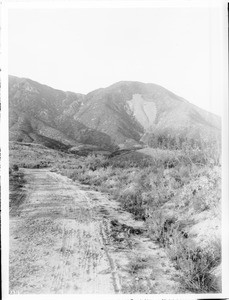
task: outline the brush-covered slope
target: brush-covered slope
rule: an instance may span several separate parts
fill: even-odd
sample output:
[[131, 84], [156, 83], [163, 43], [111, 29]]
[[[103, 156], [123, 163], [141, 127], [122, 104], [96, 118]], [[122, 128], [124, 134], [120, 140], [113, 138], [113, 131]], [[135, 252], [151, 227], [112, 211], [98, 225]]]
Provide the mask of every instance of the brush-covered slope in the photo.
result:
[[85, 95], [57, 90], [30, 80], [9, 76], [9, 85], [10, 125], [10, 136], [11, 140], [42, 143], [48, 146], [67, 147], [89, 144], [100, 148], [113, 149], [117, 146], [122, 148], [138, 146], [143, 143], [147, 144], [154, 132], [168, 132], [174, 135], [184, 134], [193, 137], [220, 135], [220, 119], [216, 116], [201, 109], [191, 104], [187, 101], [162, 87], [155, 84], [146, 84], [138, 82], [119, 82], [106, 88], [99, 89]]
[[27, 79], [9, 76], [9, 108], [10, 114], [9, 123], [11, 140], [27, 142], [37, 142], [53, 148], [67, 148], [81, 144], [85, 144], [100, 145], [106, 148], [111, 146], [111, 142], [110, 137], [104, 134], [86, 126], [74, 117], [76, 113], [80, 108], [84, 100], [84, 95], [70, 92], [63, 92]]
[[138, 82], [119, 82], [107, 88], [97, 90], [86, 95], [84, 105], [80, 107], [77, 117], [81, 122], [90, 127], [107, 134], [119, 145], [143, 141], [147, 143], [150, 134], [156, 131], [169, 132], [174, 135], [183, 133], [194, 137], [219, 134], [220, 130], [220, 118], [193, 105], [184, 99], [176, 95], [162, 87], [155, 84], [146, 84]]

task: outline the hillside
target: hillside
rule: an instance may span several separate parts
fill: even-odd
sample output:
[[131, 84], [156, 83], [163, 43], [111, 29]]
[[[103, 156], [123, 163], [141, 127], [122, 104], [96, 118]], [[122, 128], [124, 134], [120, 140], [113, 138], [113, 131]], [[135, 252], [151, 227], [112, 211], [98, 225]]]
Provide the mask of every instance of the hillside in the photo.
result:
[[197, 107], [180, 97], [158, 85], [124, 81], [116, 83], [108, 87], [93, 91], [86, 95], [76, 93], [60, 91], [27, 79], [9, 76], [9, 85], [10, 125], [10, 139], [21, 142], [34, 142], [43, 144], [49, 147], [67, 149], [73, 147], [80, 147], [84, 144], [96, 146], [105, 150], [113, 150], [117, 148], [126, 148], [150, 143], [155, 133], [164, 133], [175, 136], [180, 135], [188, 136], [195, 139], [205, 137], [220, 136], [220, 118]]
[[122, 147], [137, 144], [140, 142], [148, 143], [150, 136], [156, 131], [169, 133], [173, 135], [182, 134], [191, 138], [197, 138], [215, 135], [218, 135], [220, 131], [220, 118], [193, 105], [184, 99], [176, 95], [162, 87], [155, 84], [148, 84], [137, 82], [127, 82], [119, 82], [107, 88], [94, 91], [86, 95], [84, 103], [80, 108], [76, 116], [85, 125], [109, 135], [115, 143]]
[[84, 95], [56, 90], [28, 79], [22, 79], [11, 76], [9, 78], [9, 106], [10, 116], [9, 120], [10, 134], [10, 140], [22, 142], [30, 142], [40, 143], [53, 148], [61, 148], [66, 149], [72, 146], [76, 146], [82, 143], [85, 144], [101, 145], [106, 148], [111, 146], [110, 138], [102, 133], [87, 127], [73, 117], [78, 110], [84, 99]]
[[9, 279], [11, 293], [64, 293], [99, 292], [148, 294], [175, 293], [218, 293], [222, 291], [221, 264], [221, 170], [220, 119], [157, 85], [137, 82], [119, 82], [106, 88], [96, 90], [86, 95], [60, 91], [33, 81], [9, 76], [10, 133], [10, 273]]

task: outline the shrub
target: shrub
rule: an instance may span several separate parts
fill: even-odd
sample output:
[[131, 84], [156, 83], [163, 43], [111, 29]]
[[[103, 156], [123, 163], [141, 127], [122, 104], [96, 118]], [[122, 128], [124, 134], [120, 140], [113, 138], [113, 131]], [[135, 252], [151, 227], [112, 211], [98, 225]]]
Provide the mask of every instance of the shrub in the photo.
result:
[[194, 210], [200, 212], [208, 209], [218, 207], [221, 197], [221, 181], [220, 172], [219, 168], [216, 167], [211, 169], [210, 168], [206, 168], [200, 171], [194, 175], [192, 180], [188, 184], [184, 185], [179, 194], [177, 201], [180, 208], [188, 206], [193, 206]]
[[131, 275], [135, 275], [139, 273], [139, 271], [141, 271], [145, 269], [149, 264], [149, 260], [150, 258], [146, 256], [141, 256], [143, 257], [136, 257], [130, 262], [128, 266], [128, 270]]
[[150, 214], [150, 216], [147, 220], [147, 226], [148, 232], [150, 237], [157, 242], [162, 246], [167, 247], [174, 244], [177, 239], [181, 239], [180, 240], [188, 238], [188, 234], [185, 231], [183, 222], [181, 222], [174, 216], [166, 216], [161, 209], [160, 209]]
[[155, 211], [151, 211], [150, 213], [150, 217], [147, 219], [146, 224], [148, 233], [151, 239], [158, 242], [160, 241], [160, 238], [164, 222], [165, 222], [165, 216], [164, 216], [162, 211], [161, 210], [157, 210]]
[[14, 172], [15, 171], [18, 171], [19, 169], [18, 165], [14, 164], [12, 168]]
[[214, 292], [218, 292], [217, 287], [215, 284], [214, 278], [212, 274], [212, 269], [219, 265], [221, 256], [219, 252], [206, 250], [194, 245], [193, 241], [185, 242], [179, 238], [178, 238], [176, 243], [169, 247], [167, 251], [171, 260], [173, 261], [176, 268], [182, 272], [182, 275], [180, 279], [182, 284], [191, 291], [199, 293]]
[[145, 219], [145, 214], [147, 202], [142, 196], [142, 191], [139, 187], [138, 185], [133, 185], [121, 191], [121, 192], [118, 198], [118, 201], [120, 201], [123, 208], [134, 215], [137, 219]]
[[104, 168], [108, 167], [109, 163], [106, 157], [101, 155], [95, 155], [94, 154], [87, 156], [85, 159], [84, 165], [85, 165], [87, 169], [94, 171], [101, 168]]
[[186, 288], [193, 292], [201, 293], [210, 292], [216, 292], [218, 291], [212, 271], [220, 263], [221, 251], [220, 243], [218, 242], [203, 249], [195, 245], [193, 241], [188, 238], [188, 234], [181, 228], [185, 227], [174, 217], [167, 217], [163, 215], [163, 211], [155, 211], [147, 221], [147, 227], [150, 238], [158, 242], [161, 246], [165, 247], [169, 257], [173, 261], [174, 265], [181, 273], [180, 281]]
[[9, 186], [10, 192], [9, 196], [10, 200], [9, 202], [10, 212], [11, 215], [14, 215], [14, 213], [18, 213], [17, 209], [24, 200], [26, 196], [25, 189], [24, 191], [24, 186], [26, 182], [25, 177], [24, 179], [24, 174], [16, 169], [16, 170], [11, 169], [10, 175], [9, 178]]

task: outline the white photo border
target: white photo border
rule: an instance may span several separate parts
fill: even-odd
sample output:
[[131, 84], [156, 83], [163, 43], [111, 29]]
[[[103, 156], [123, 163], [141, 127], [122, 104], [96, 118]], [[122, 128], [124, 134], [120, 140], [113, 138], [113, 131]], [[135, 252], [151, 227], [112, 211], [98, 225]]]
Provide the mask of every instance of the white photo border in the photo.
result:
[[[146, 300], [169, 299], [216, 299], [229, 298], [229, 236], [228, 232], [229, 228], [228, 177], [228, 68], [228, 36], [227, 1], [215, 0], [154, 0], [138, 0], [134, 1], [128, 0], [116, 0], [66, 1], [22, 1], [3, 1], [1, 9], [1, 20], [2, 26], [1, 43], [2, 47], [1, 52], [1, 100], [2, 104], [1, 121], [1, 194], [2, 227], [1, 229], [2, 245], [2, 293], [3, 299], [35, 299], [93, 299], [98, 296], [101, 300], [110, 299], [130, 300], [133, 299]], [[223, 102], [222, 125], [222, 182], [222, 247], [223, 262], [222, 273], [223, 289], [221, 294], [159, 294], [147, 295], [143, 294], [139, 295], [133, 294], [100, 295], [96, 294], [91, 295], [83, 294], [65, 295], [44, 294], [40, 295], [30, 294], [29, 295], [9, 294], [9, 171], [9, 159], [8, 98], [8, 12], [12, 9], [37, 9], [41, 8], [46, 9], [79, 8], [120, 8], [138, 8], [159, 7], [164, 8], [171, 7], [175, 8], [184, 7], [211, 7], [219, 9], [221, 25], [220, 23], [221, 33], [218, 41], [214, 41], [220, 43], [220, 69], [221, 87], [219, 92], [220, 98]]]

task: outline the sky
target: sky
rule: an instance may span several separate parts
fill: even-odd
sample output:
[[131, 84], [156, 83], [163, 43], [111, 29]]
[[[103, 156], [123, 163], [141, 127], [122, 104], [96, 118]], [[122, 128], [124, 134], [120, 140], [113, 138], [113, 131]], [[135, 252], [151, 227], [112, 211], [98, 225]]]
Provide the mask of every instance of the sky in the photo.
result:
[[217, 9], [205, 7], [181, 8], [165, 8], [103, 8], [49, 9], [9, 9], [8, 52], [8, 64], [9, 74], [28, 78], [61, 90], [77, 92], [85, 94], [98, 88], [105, 87], [122, 80], [156, 83], [168, 89], [198, 106], [214, 113], [221, 114], [222, 104], [219, 97], [220, 77], [219, 19]]

